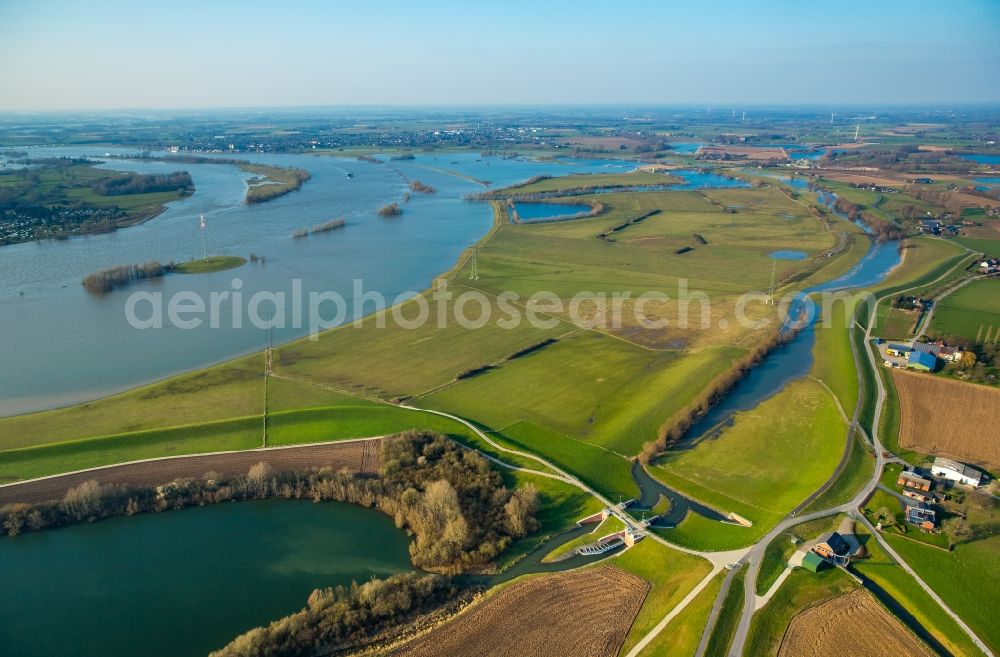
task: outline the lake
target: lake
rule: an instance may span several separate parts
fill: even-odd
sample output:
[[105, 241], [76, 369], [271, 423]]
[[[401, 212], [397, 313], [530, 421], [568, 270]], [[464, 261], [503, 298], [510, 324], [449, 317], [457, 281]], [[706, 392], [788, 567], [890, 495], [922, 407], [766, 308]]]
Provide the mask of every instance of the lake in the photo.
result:
[[71, 655], [78, 657], [123, 657], [141, 654], [145, 657], [203, 657], [247, 630], [303, 608], [311, 590], [409, 571], [408, 537], [388, 517], [362, 507], [332, 502], [316, 504], [304, 501], [270, 500], [224, 504], [114, 519], [0, 539], [0, 562], [3, 566], [3, 593], [0, 598], [0, 653], [20, 657]]

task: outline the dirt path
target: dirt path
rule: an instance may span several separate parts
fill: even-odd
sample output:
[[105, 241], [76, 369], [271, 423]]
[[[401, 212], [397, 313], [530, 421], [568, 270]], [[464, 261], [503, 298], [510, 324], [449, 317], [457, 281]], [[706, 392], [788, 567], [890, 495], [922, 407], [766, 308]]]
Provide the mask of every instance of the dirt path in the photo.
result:
[[0, 505], [18, 502], [33, 503], [62, 499], [69, 489], [91, 480], [104, 484], [159, 485], [180, 478], [201, 478], [208, 472], [214, 472], [221, 476], [244, 474], [254, 465], [260, 462], [267, 462], [278, 470], [298, 470], [316, 467], [345, 468], [352, 471], [374, 473], [379, 468], [378, 438], [360, 439], [308, 445], [159, 458], [89, 469], [0, 486]]

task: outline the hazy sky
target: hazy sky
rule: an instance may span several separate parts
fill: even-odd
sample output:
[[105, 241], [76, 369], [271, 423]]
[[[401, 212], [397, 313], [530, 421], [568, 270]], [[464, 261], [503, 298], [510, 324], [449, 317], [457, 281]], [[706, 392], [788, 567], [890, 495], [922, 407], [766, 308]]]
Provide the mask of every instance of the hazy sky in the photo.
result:
[[1000, 0], [821, 1], [713, 0], [709, 2], [483, 2], [353, 1], [303, 2], [294, 0], [65, 2], [45, 0], [0, 0], [0, 110], [213, 107], [363, 104], [696, 103], [955, 103], [1000, 101]]

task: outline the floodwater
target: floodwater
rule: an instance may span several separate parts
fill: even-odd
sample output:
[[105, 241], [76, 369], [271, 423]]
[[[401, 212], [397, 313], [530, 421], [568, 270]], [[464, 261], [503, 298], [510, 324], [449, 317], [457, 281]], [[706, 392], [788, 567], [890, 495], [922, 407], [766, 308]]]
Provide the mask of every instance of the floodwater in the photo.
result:
[[409, 571], [408, 538], [388, 517], [358, 506], [332, 502], [316, 504], [304, 501], [270, 500], [217, 505], [113, 519], [0, 539], [0, 562], [3, 566], [3, 593], [0, 597], [0, 652], [11, 657], [49, 657], [56, 654], [83, 657], [203, 657], [245, 631], [303, 608], [311, 590]]
[[[464, 196], [485, 189], [478, 181], [491, 181], [493, 187], [509, 185], [539, 174], [598, 173], [632, 170], [634, 163], [612, 160], [564, 160], [545, 162], [459, 153], [443, 155], [417, 155], [414, 160], [371, 164], [353, 159], [304, 155], [236, 154], [246, 160], [309, 169], [313, 177], [300, 190], [266, 203], [248, 206], [242, 203], [248, 176], [234, 165], [108, 160], [107, 168], [140, 172], [190, 171], [197, 189], [191, 197], [169, 204], [166, 211], [144, 224], [103, 235], [0, 247], [0, 371], [0, 416], [81, 402], [264, 348], [268, 332], [251, 325], [246, 306], [255, 292], [284, 293], [286, 326], [272, 331], [275, 344], [308, 334], [308, 299], [311, 292], [335, 291], [346, 300], [346, 321], [375, 310], [372, 302], [356, 307], [355, 280], [361, 281], [361, 292], [379, 292], [389, 304], [428, 287], [435, 276], [451, 267], [463, 249], [483, 236], [493, 221], [489, 204], [465, 202]], [[264, 257], [264, 264], [248, 264], [238, 269], [202, 275], [170, 275], [96, 297], [85, 292], [79, 282], [88, 273], [119, 264], [191, 259], [202, 256], [203, 246], [197, 218], [204, 213], [208, 227], [204, 234], [207, 253]], [[230, 301], [238, 290], [243, 296], [240, 327], [236, 328], [231, 303], [219, 306], [220, 327], [176, 328], [167, 320], [167, 302], [177, 292], [190, 292], [207, 301], [212, 293], [230, 293]], [[126, 301], [136, 292], [161, 294], [164, 328], [136, 328], [125, 319]], [[417, 179], [438, 189], [436, 194], [412, 194], [401, 217], [383, 219], [375, 213], [380, 206], [403, 199], [409, 181]], [[31, 148], [32, 156], [102, 156], [105, 152], [130, 153], [125, 148], [103, 147]], [[341, 217], [348, 222], [344, 229], [296, 240], [290, 236], [296, 230]], [[136, 317], [151, 318], [154, 304], [143, 302], [136, 305]], [[257, 312], [265, 320], [275, 307], [265, 299]], [[336, 315], [330, 303], [323, 311], [326, 320]], [[294, 313], [302, 310], [303, 322], [293, 327]], [[295, 304], [294, 280], [302, 287]]]

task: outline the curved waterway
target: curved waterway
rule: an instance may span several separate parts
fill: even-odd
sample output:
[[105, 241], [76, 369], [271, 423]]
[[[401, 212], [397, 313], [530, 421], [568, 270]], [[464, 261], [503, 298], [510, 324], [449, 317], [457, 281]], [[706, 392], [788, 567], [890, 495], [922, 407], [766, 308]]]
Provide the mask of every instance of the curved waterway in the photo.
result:
[[[704, 440], [716, 439], [730, 426], [735, 413], [751, 410], [782, 390], [788, 383], [806, 376], [812, 368], [816, 330], [826, 330], [818, 326], [817, 308], [806, 295], [823, 292], [832, 292], [870, 287], [881, 282], [902, 261], [898, 241], [872, 242], [865, 256], [846, 273], [836, 278], [803, 291], [788, 305], [788, 316], [802, 326], [788, 342], [769, 353], [762, 362], [750, 370], [723, 399], [692, 425], [686, 434], [673, 449], [691, 449]], [[653, 483], [667, 491], [673, 504], [668, 525], [676, 525], [689, 510], [711, 518], [714, 511], [707, 513], [699, 504], [657, 482]], [[654, 490], [648, 474], [640, 468], [633, 468], [633, 477], [645, 496], [648, 490]], [[832, 194], [822, 194], [819, 199], [832, 210], [836, 197]], [[868, 233], [869, 229], [858, 221], [859, 226]]]
[[0, 653], [14, 657], [48, 657], [59, 655], [82, 657], [202, 657], [249, 629], [301, 609], [312, 590], [409, 571], [408, 538], [386, 515], [350, 504], [275, 500], [213, 505], [181, 511], [125, 517], [0, 539], [0, 560], [3, 584], [0, 599]]

